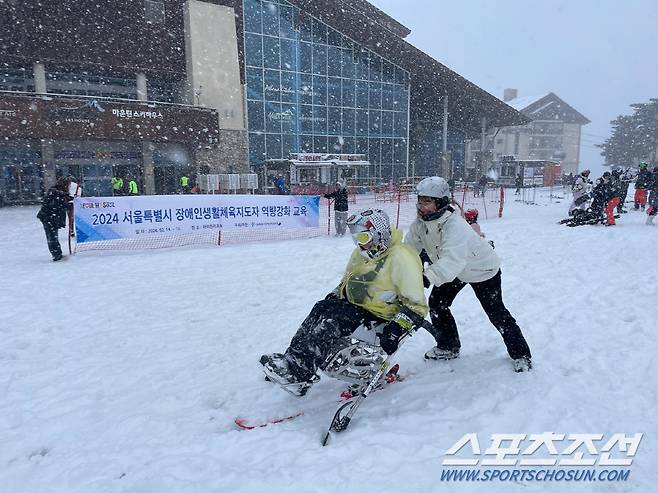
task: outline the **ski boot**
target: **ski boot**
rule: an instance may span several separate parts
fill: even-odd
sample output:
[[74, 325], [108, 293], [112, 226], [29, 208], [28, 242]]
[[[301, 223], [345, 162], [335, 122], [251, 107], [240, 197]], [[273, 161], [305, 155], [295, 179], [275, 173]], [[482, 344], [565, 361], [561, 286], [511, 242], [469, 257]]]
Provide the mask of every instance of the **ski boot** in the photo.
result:
[[289, 393], [299, 397], [304, 396], [312, 386], [320, 378], [315, 375], [309, 380], [305, 381], [298, 380], [290, 369], [289, 362], [282, 353], [273, 353], [260, 356], [260, 362], [263, 367], [263, 371], [267, 380], [276, 383]]
[[532, 370], [532, 365], [531, 360], [528, 356], [524, 356], [513, 360], [513, 366], [515, 372], [526, 372]]
[[434, 347], [426, 352], [424, 356], [425, 360], [451, 360], [459, 357], [459, 349], [454, 350], [446, 349], [439, 349], [438, 347]]

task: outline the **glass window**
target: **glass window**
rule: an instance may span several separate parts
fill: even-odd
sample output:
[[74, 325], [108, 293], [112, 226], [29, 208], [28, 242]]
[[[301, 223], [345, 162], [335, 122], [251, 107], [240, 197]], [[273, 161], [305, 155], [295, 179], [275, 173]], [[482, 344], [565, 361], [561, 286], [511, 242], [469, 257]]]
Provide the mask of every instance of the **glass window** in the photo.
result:
[[296, 25], [299, 31], [299, 36], [301, 41], [312, 42], [312, 29], [311, 24], [312, 20], [309, 16], [299, 10], [296, 19]]
[[247, 99], [254, 99], [263, 100], [263, 71], [257, 68], [247, 67]]
[[284, 38], [289, 38], [293, 39], [296, 38], [296, 33], [294, 27], [294, 10], [292, 7], [284, 6], [280, 6], [280, 36]]
[[354, 65], [352, 50], [350, 49], [341, 49], [341, 61], [342, 77], [347, 78], [355, 78], [355, 63]]
[[296, 134], [299, 132], [296, 105], [292, 104], [285, 104], [285, 103], [281, 105], [281, 120], [282, 132], [285, 134]]
[[382, 139], [381, 144], [381, 163], [393, 163], [393, 139]]
[[263, 33], [275, 36], [279, 36], [279, 13], [278, 6], [274, 3], [263, 1], [262, 11]]
[[321, 22], [313, 18], [312, 23], [312, 30], [313, 28], [312, 37], [314, 42], [317, 43], [327, 44], [327, 26]]
[[381, 139], [377, 138], [371, 138], [367, 140], [369, 140], [368, 153], [368, 160], [372, 163], [381, 163]]
[[339, 136], [337, 137], [328, 137], [328, 152], [333, 153], [343, 153], [343, 138]]
[[370, 136], [377, 136], [381, 135], [381, 111], [371, 109], [369, 112], [369, 130]]
[[382, 71], [381, 62], [381, 58], [375, 55], [371, 55], [370, 64], [370, 70], [369, 79], [373, 81], [381, 81]]
[[328, 152], [327, 141], [327, 137], [325, 136], [314, 136], [313, 141], [314, 145], [313, 148], [313, 152], [318, 153], [326, 153]]
[[369, 85], [369, 108], [381, 109], [381, 96], [382, 98], [381, 89], [381, 84], [372, 81]]
[[333, 46], [340, 47], [341, 45], [341, 34], [337, 31], [331, 28], [328, 28], [328, 36], [327, 40], [328, 44]]
[[296, 80], [297, 74], [290, 72], [281, 72], [281, 87], [280, 96], [282, 102], [295, 102], [296, 98], [295, 91], [296, 86], [297, 88]]
[[406, 81], [405, 71], [402, 69], [398, 67], [396, 67], [395, 72], [395, 83], [404, 85]]
[[329, 45], [327, 52], [328, 68], [328, 75], [332, 76], [341, 77], [341, 49]]
[[284, 159], [289, 157], [291, 153], [299, 153], [299, 137], [296, 135], [283, 135], [282, 140], [282, 156]]
[[391, 83], [395, 82], [395, 66], [387, 61], [383, 59], [382, 70], [382, 80], [385, 82]]
[[281, 135], [277, 134], [266, 134], [266, 153], [268, 159], [282, 159], [282, 142]]
[[363, 81], [356, 81], [356, 108], [368, 109], [368, 83]]
[[312, 73], [312, 45], [308, 43], [303, 43], [303, 42], [299, 44], [299, 71], [306, 73]]
[[395, 88], [395, 92], [394, 109], [398, 111], [402, 111], [406, 113], [407, 111], [408, 90], [404, 86], [396, 85]]
[[299, 99], [302, 104], [312, 104], [313, 99], [313, 85], [312, 76], [308, 75], [300, 75], [299, 78], [300, 83], [298, 95], [299, 95]]
[[267, 102], [265, 104], [265, 128], [266, 132], [271, 133], [281, 133], [281, 103]]
[[355, 107], [355, 81], [351, 79], [343, 79], [341, 84], [342, 86], [342, 104], [344, 107], [348, 107], [352, 108]]
[[286, 39], [281, 39], [280, 41], [281, 63], [281, 67], [283, 70], [296, 71], [298, 70], [297, 66], [296, 45], [294, 41]]
[[357, 137], [355, 143], [355, 153], [367, 155], [368, 153], [368, 139], [365, 137]]
[[327, 106], [313, 106], [313, 133], [317, 135], [327, 135]]
[[369, 124], [368, 111], [366, 110], [356, 109], [356, 136], [367, 136], [368, 134]]
[[342, 147], [341, 152], [344, 153], [355, 153], [355, 141], [354, 137], [348, 137], [344, 136], [342, 139]]
[[386, 84], [382, 84], [382, 109], [387, 109], [391, 110], [395, 108], [394, 102], [395, 96], [395, 88], [392, 84], [388, 84], [384, 83]]
[[358, 79], [364, 80], [368, 80], [369, 74], [369, 58], [368, 54], [365, 50], [357, 53], [358, 64], [356, 68], [356, 74]]
[[341, 79], [333, 77], [328, 77], [328, 106], [341, 106]]
[[390, 137], [394, 136], [393, 130], [394, 124], [394, 116], [393, 112], [389, 111], [382, 111], [382, 119], [381, 130], [382, 136], [390, 136]]
[[264, 162], [265, 156], [265, 141], [264, 134], [260, 133], [249, 133], [249, 156], [251, 164], [260, 164]]
[[355, 136], [355, 110], [351, 109], [347, 109], [343, 108], [342, 111], [342, 135], [347, 136]]
[[326, 75], [327, 73], [327, 47], [323, 45], [313, 45], [313, 74]]
[[305, 152], [312, 153], [313, 151], [313, 136], [309, 135], [302, 135], [300, 139], [300, 148], [301, 152]]
[[407, 137], [407, 114], [402, 112], [394, 112], [394, 131], [396, 137]]
[[275, 70], [268, 70], [270, 69], [264, 71], [264, 91], [265, 99], [271, 101], [280, 101], [280, 72]]
[[145, 16], [144, 17], [147, 24], [163, 24], [165, 20], [165, 7], [163, 1], [145, 0], [144, 1]]
[[394, 160], [395, 164], [407, 164], [407, 143], [405, 139], [394, 139], [395, 143], [394, 144]]
[[249, 129], [255, 131], [264, 131], [264, 105], [262, 102], [252, 101], [247, 102], [248, 113], [248, 117]]
[[301, 133], [306, 134], [313, 134], [313, 115], [312, 106], [308, 105], [300, 105], [300, 121]]
[[246, 32], [258, 33], [262, 33], [261, 8], [261, 4], [260, 0], [244, 0], [244, 27]]
[[327, 78], [323, 76], [313, 76], [313, 104], [318, 105], [327, 105]]
[[263, 62], [262, 59], [262, 36], [255, 34], [250, 33], [246, 33], [245, 36], [246, 54], [245, 59], [248, 66], [262, 67]]
[[280, 69], [281, 65], [280, 56], [280, 47], [279, 40], [280, 39], [268, 36], [263, 36], [263, 44], [264, 66], [267, 68], [271, 68]]
[[329, 107], [327, 112], [328, 126], [327, 124], [328, 131], [326, 132], [330, 135], [341, 135], [341, 109], [334, 107]]

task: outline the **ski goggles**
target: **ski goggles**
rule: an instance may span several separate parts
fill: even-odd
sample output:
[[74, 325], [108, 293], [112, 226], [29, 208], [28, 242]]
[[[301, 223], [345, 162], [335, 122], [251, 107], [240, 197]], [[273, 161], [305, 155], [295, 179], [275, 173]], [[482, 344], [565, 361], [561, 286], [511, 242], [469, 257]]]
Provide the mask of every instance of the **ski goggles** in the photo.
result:
[[352, 234], [352, 238], [355, 244], [359, 246], [363, 246], [369, 243], [373, 240], [373, 235], [371, 231], [363, 231], [357, 232]]

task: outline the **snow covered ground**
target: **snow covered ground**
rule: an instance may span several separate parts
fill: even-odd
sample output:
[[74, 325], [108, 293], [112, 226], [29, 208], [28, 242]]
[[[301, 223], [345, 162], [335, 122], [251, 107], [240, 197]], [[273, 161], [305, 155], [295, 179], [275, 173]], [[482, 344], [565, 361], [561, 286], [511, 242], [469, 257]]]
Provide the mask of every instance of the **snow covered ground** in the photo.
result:
[[[0, 209], [0, 266], [4, 280], [0, 304], [0, 492], [131, 492], [299, 492], [516, 491], [655, 491], [658, 480], [658, 385], [658, 321], [656, 248], [658, 229], [644, 226], [644, 213], [626, 213], [615, 228], [591, 227], [568, 228], [556, 224], [569, 206], [541, 195], [537, 206], [508, 201], [504, 219], [481, 223], [502, 258], [504, 297], [532, 348], [535, 369], [527, 374], [514, 374], [500, 338], [467, 288], [453, 305], [462, 340], [462, 357], [451, 362], [427, 363], [421, 357], [434, 341], [424, 332], [413, 337], [397, 356], [407, 380], [372, 396], [363, 404], [350, 428], [324, 448], [319, 444], [343, 385], [324, 379], [301, 401], [262, 380], [258, 362], [260, 353], [283, 350], [310, 307], [336, 285], [353, 245], [349, 238], [326, 237], [294, 241], [125, 253], [82, 253], [63, 262], [51, 263], [35, 207]], [[491, 433], [544, 433], [644, 433], [627, 482], [521, 482], [451, 483], [440, 480], [446, 450], [466, 433], [477, 433], [484, 450]], [[294, 421], [249, 431], [236, 430], [234, 417], [272, 418], [302, 409], [308, 412]]]

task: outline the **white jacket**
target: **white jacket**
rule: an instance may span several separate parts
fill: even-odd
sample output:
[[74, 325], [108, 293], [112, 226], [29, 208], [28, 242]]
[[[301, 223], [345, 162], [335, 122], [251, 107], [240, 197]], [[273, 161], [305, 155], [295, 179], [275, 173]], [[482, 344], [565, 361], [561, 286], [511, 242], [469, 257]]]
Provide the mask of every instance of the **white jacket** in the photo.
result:
[[466, 283], [486, 281], [496, 275], [500, 266], [500, 260], [491, 245], [474, 231], [471, 227], [459, 214], [448, 211], [439, 218], [432, 221], [424, 221], [419, 218], [411, 225], [404, 241], [415, 248], [419, 253], [424, 249], [433, 263], [425, 269], [425, 275], [432, 284], [436, 286], [452, 281], [456, 278]]

